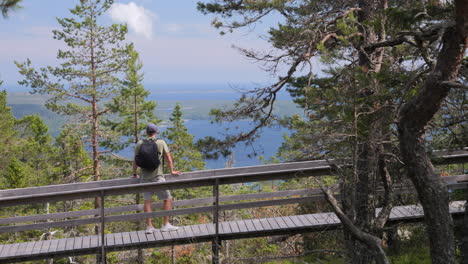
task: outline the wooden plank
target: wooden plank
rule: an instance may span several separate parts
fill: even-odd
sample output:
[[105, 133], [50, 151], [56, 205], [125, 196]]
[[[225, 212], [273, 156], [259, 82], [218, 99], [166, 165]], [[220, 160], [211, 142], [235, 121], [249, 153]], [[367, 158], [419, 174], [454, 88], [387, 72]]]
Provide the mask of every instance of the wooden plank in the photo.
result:
[[232, 221], [228, 222], [232, 233], [239, 233], [240, 231], [239, 227], [237, 223], [237, 221]]
[[145, 233], [145, 231], [138, 230], [140, 231], [136, 231], [139, 241], [139, 243], [144, 243], [145, 245], [148, 241], [148, 239]]
[[79, 236], [80, 237], [74, 237], [73, 248], [73, 250], [78, 250], [82, 248], [83, 241], [83, 237]]
[[213, 235], [216, 233], [214, 224], [209, 223], [211, 224], [206, 224], [207, 230], [208, 230], [208, 234]]
[[177, 231], [179, 234], [179, 238], [183, 238], [184, 239], [188, 237], [187, 230], [187, 226], [180, 226], [178, 231]]
[[259, 220], [260, 219], [253, 219], [251, 220], [254, 226], [257, 231], [263, 231], [264, 229], [264, 228], [261, 224]]
[[201, 231], [200, 236], [205, 236], [209, 235], [209, 234], [206, 224], [201, 224], [200, 226], [199, 224], [200, 231], [200, 233]]
[[304, 226], [304, 225], [299, 218], [295, 217], [297, 216], [292, 215], [287, 217], [290, 219], [291, 219], [291, 220], [294, 224], [296, 227], [300, 227]]
[[85, 249], [90, 248], [91, 246], [91, 237], [89, 236], [84, 236], [82, 240], [82, 248]]
[[266, 218], [261, 218], [263, 219], [258, 219], [263, 228], [263, 230], [271, 230], [273, 229]]
[[42, 239], [41, 241], [37, 241], [35, 244], [33, 249], [32, 250], [31, 254], [36, 255], [37, 253], [38, 255], [40, 251], [43, 243], [44, 242]]
[[294, 223], [296, 227], [302, 227], [306, 226], [304, 224], [297, 216], [293, 215], [294, 216], [289, 216], [289, 219], [291, 219], [293, 223]]
[[154, 232], [150, 233], [151, 234], [146, 234], [146, 231], [142, 231], [146, 237], [146, 241], [149, 242], [153, 242], [157, 241], [156, 236], [155, 238]]
[[132, 242], [130, 236], [131, 235], [127, 232], [123, 232], [122, 235], [123, 245], [130, 245]]
[[101, 236], [99, 235], [92, 235], [94, 236], [90, 236], [90, 248], [96, 248], [101, 246], [100, 240]]
[[325, 218], [324, 214], [320, 213], [313, 213], [315, 214], [311, 214], [311, 216], [314, 220], [315, 218], [315, 223], [318, 224], [322, 225], [327, 223]]
[[192, 228], [192, 226], [185, 226], [186, 230], [186, 236], [191, 239], [195, 238], [194, 237], [194, 234]]
[[[17, 243], [18, 247], [12, 252], [12, 256], [20, 256], [24, 255], [30, 243], [31, 244], [33, 243], [31, 242], [23, 242], [21, 243]], [[52, 241], [51, 239], [50, 241]]]
[[180, 226], [178, 232], [177, 230], [178, 234], [179, 239], [180, 238], [184, 238], [188, 237], [187, 232], [186, 226]]
[[315, 218], [316, 223], [319, 224], [327, 224], [326, 217], [323, 213], [315, 213], [317, 214], [312, 214], [312, 217]]
[[133, 231], [134, 232], [129, 232], [130, 237], [131, 241], [132, 244], [136, 244], [140, 242], [139, 239], [137, 232]]
[[47, 253], [51, 242], [51, 240], [44, 240], [42, 244], [41, 249], [39, 253]]
[[23, 244], [16, 252], [15, 256], [19, 256], [30, 255], [32, 251], [33, 247], [35, 243], [34, 241], [32, 242], [23, 243]]
[[108, 246], [114, 246], [115, 244], [115, 238], [114, 240], [115, 233], [110, 233], [105, 235], [105, 245]]
[[91, 224], [100, 222], [100, 217], [93, 217], [95, 218], [81, 219], [69, 220], [43, 223], [31, 224], [11, 226], [0, 227], [0, 233], [8, 233], [24, 231], [28, 230], [32, 230], [48, 228], [54, 228], [72, 226]]
[[59, 242], [56, 250], [57, 252], [61, 252], [64, 251], [66, 243], [66, 239], [59, 239]]
[[289, 216], [283, 216], [282, 218], [286, 224], [287, 224], [288, 228], [293, 228], [297, 226], [292, 222], [292, 221]]
[[219, 229], [220, 234], [228, 234], [232, 232], [230, 227], [229, 223], [224, 221], [225, 222], [220, 222], [220, 231]]
[[17, 243], [13, 244], [9, 251], [9, 256], [15, 256], [17, 250], [20, 246], [23, 243]]
[[165, 232], [161, 231], [162, 237], [163, 235], [164, 240], [172, 240], [172, 235], [171, 233], [173, 232]]
[[235, 222], [238, 224], [239, 230], [240, 233], [244, 233], [248, 232], [247, 226], [246, 226], [244, 221], [243, 220], [239, 220]]
[[394, 218], [404, 218], [405, 215], [404, 214], [402, 211], [400, 211], [399, 207], [393, 207], [391, 212], [395, 215]]
[[115, 234], [114, 235], [114, 241], [115, 245], [122, 245], [124, 243], [123, 240], [123, 234], [121, 233], [117, 233]]
[[4, 247], [5, 247], [6, 244], [0, 244], [0, 258], [2, 256], [2, 252]]
[[281, 229], [288, 229], [288, 226], [282, 217], [277, 217], [273, 218], [276, 222], [280, 228]]
[[172, 239], [179, 239], [180, 237], [180, 232], [178, 232], [182, 229], [179, 227], [179, 229], [175, 231], [169, 231], [171, 235]]
[[266, 219], [269, 224], [272, 228], [273, 229], [281, 229], [277, 222], [273, 219], [275, 218], [268, 218]]
[[51, 244], [49, 248], [49, 252], [51, 252], [55, 253], [57, 250], [57, 248], [59, 243], [59, 239], [53, 239], [52, 241], [51, 239]]
[[312, 222], [303, 215], [298, 215], [299, 219], [302, 221], [305, 226], [312, 226], [313, 224]]
[[160, 230], [159, 228], [157, 231], [152, 234], [154, 235], [156, 240], [159, 241], [164, 240], [164, 236], [163, 238], [162, 233]]
[[10, 248], [11, 248], [13, 244], [6, 244], [2, 251], [2, 257], [5, 257], [9, 256]]
[[251, 220], [249, 219], [244, 219], [246, 220], [242, 220], [247, 228], [248, 231], [251, 232], [255, 232], [256, 230]]
[[336, 224], [338, 220], [339, 221], [334, 213], [326, 213], [324, 214], [325, 220], [328, 224]]
[[193, 225], [192, 227], [192, 231], [194, 235], [195, 236], [197, 237], [201, 234], [200, 225]]

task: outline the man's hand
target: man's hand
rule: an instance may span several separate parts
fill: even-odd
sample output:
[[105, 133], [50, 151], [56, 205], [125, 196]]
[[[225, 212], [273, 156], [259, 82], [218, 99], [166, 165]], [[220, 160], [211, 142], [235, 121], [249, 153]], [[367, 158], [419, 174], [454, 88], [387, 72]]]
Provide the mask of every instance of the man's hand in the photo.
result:
[[182, 173], [183, 172], [172, 170], [171, 169], [171, 174], [174, 175], [181, 175]]

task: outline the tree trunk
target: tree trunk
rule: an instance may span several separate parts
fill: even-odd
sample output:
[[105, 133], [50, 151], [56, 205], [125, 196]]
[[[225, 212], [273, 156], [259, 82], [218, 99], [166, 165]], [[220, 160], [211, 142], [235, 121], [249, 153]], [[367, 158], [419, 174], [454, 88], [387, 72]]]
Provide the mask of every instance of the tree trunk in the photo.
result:
[[[376, 113], [359, 117], [355, 115], [356, 120], [355, 127], [356, 140], [354, 148], [356, 148], [354, 165], [356, 168], [352, 176], [347, 180], [346, 189], [351, 188], [351, 190], [346, 191], [344, 198], [346, 202], [345, 211], [347, 216], [352, 219], [357, 228], [367, 233], [371, 234], [375, 234], [375, 206], [376, 204], [374, 191], [378, 177], [379, 158], [381, 154], [378, 147], [381, 139], [380, 135], [384, 125], [379, 116], [380, 111], [376, 111]], [[346, 229], [344, 229], [347, 262], [355, 264], [371, 263], [375, 259], [374, 254], [370, 248], [357, 239]], [[375, 21], [378, 16], [378, 10], [387, 7], [387, 0], [359, 0], [358, 4], [361, 9], [358, 14], [358, 20], [363, 24], [367, 21]], [[384, 49], [380, 48], [375, 50], [372, 54], [367, 54], [364, 50], [359, 51], [358, 63], [364, 73], [366, 73], [373, 67], [372, 71], [379, 72], [382, 64], [384, 53]], [[361, 32], [363, 36], [362, 46], [366, 46], [370, 44], [378, 42], [385, 38], [385, 31], [383, 26], [378, 33], [371, 26], [364, 29], [361, 26]], [[375, 93], [379, 93], [377, 86], [369, 87], [377, 82], [370, 80], [370, 86], [365, 88]], [[367, 108], [374, 109], [374, 105], [368, 104]]]
[[465, 52], [468, 40], [467, 36], [468, 28], [468, 0], [455, 0], [456, 14], [456, 25], [446, 28], [442, 38], [442, 48], [437, 58], [437, 62], [433, 70], [427, 77], [420, 92], [411, 100], [403, 105], [399, 114], [398, 130], [401, 155], [409, 177], [412, 181], [417, 191], [425, 213], [425, 220], [428, 227], [432, 264], [447, 264], [456, 263], [455, 254], [455, 244], [453, 232], [453, 224], [448, 205], [449, 198], [446, 186], [441, 180], [436, 170], [433, 166], [425, 150], [425, 142], [424, 137], [425, 127], [437, 111], [450, 90], [450, 86], [442, 83], [446, 81], [455, 81]]

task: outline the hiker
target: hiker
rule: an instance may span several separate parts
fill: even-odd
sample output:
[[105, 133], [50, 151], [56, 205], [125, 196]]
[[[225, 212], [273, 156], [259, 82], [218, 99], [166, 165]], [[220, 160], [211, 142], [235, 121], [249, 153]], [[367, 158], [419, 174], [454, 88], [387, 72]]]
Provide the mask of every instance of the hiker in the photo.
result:
[[[165, 178], [163, 174], [163, 159], [166, 159], [172, 175], [180, 175], [181, 171], [174, 171], [173, 160], [165, 141], [156, 137], [158, 130], [156, 125], [149, 123], [147, 126], [146, 131], [148, 138], [138, 142], [135, 148], [135, 155], [133, 161], [133, 178], [140, 178], [140, 182], [166, 182]], [[151, 212], [151, 205], [153, 193], [157, 195], [158, 199], [163, 200], [163, 210], [169, 210], [171, 207], [173, 199], [169, 190], [160, 190], [153, 192], [144, 192], [144, 212]], [[164, 216], [161, 231], [174, 231], [178, 229], [178, 227], [171, 225], [169, 222], [168, 216]], [[156, 231], [152, 224], [151, 217], [145, 220], [147, 225], [146, 232], [148, 234]], [[137, 168], [140, 167], [141, 175], [137, 175]]]

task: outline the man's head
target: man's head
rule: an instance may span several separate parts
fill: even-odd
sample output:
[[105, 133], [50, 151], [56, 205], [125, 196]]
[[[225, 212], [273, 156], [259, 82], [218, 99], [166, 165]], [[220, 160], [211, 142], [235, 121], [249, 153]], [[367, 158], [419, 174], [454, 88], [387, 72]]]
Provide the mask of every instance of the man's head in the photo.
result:
[[146, 131], [147, 135], [151, 136], [155, 135], [158, 131], [158, 129], [156, 125], [152, 123], [148, 123], [146, 129]]

